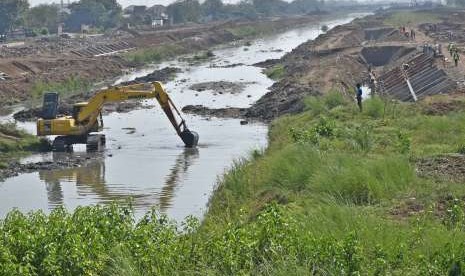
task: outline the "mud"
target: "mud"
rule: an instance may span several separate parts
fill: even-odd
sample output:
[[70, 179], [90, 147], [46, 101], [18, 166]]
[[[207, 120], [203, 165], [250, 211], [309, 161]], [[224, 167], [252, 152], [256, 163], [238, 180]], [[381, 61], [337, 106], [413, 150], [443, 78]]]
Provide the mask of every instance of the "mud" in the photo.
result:
[[102, 157], [101, 155], [97, 154], [96, 155], [78, 156], [72, 155], [70, 154], [60, 160], [37, 162], [23, 164], [16, 161], [9, 162], [6, 166], [6, 168], [0, 169], [0, 182], [8, 178], [12, 177], [17, 176], [24, 173], [33, 173], [31, 172], [54, 170], [69, 168], [75, 168], [83, 166], [87, 164], [92, 161]]
[[208, 82], [198, 83], [194, 84], [189, 87], [190, 89], [198, 92], [211, 91], [215, 94], [239, 94], [239, 93], [243, 92], [247, 85], [252, 84], [254, 83], [250, 82], [240, 82], [218, 81], [216, 82], [214, 81], [210, 82]]
[[425, 211], [425, 206], [415, 198], [409, 198], [404, 200], [399, 204], [392, 208], [389, 212], [390, 215], [398, 219], [405, 219], [409, 217], [417, 215]]
[[417, 161], [416, 166], [417, 172], [420, 176], [429, 177], [433, 177], [437, 178], [444, 179], [455, 182], [461, 182], [465, 181], [465, 155], [458, 154], [454, 155], [447, 155], [429, 158], [424, 159]]
[[464, 101], [452, 100], [454, 101], [444, 102], [436, 102], [430, 103], [422, 108], [422, 112], [425, 114], [429, 115], [440, 116], [453, 112], [464, 110], [465, 106], [465, 102]]
[[244, 118], [246, 117], [247, 109], [245, 108], [209, 108], [202, 105], [189, 105], [182, 108], [182, 112], [189, 114], [193, 114], [206, 117], [229, 118]]
[[121, 85], [129, 85], [133, 84], [142, 83], [152, 82], [156, 81], [164, 83], [170, 81], [179, 73], [183, 71], [179, 68], [175, 67], [166, 67], [159, 70], [155, 70], [155, 71], [145, 76], [134, 79], [136, 80], [121, 83]]

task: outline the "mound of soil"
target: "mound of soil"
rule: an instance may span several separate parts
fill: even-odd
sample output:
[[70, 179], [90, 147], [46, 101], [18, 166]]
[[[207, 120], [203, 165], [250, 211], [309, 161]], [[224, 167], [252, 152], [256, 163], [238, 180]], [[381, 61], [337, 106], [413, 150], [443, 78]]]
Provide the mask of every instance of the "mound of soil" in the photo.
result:
[[190, 105], [183, 107], [182, 110], [184, 113], [200, 115], [201, 116], [211, 117], [226, 118], [239, 118], [244, 117], [245, 113], [247, 112], [247, 108], [225, 108], [211, 109], [201, 105]]
[[428, 115], [445, 115], [451, 112], [463, 110], [465, 107], [465, 102], [461, 101], [451, 101], [449, 102], [434, 102], [429, 104], [423, 108], [423, 113], [427, 114]]
[[452, 181], [457, 182], [465, 181], [465, 155], [457, 154], [458, 155], [437, 156], [439, 157], [428, 158], [419, 160], [416, 165], [417, 171], [420, 176], [431, 177], [437, 177], [445, 179]]
[[34, 172], [44, 170], [54, 170], [66, 168], [70, 168], [79, 167], [84, 165], [91, 160], [95, 160], [100, 155], [82, 157], [71, 155], [67, 158], [63, 159], [65, 160], [55, 161], [39, 162], [23, 164], [15, 161], [8, 163], [7, 167], [3, 169], [0, 169], [0, 181], [4, 180], [4, 179], [16, 176], [20, 174]]
[[128, 85], [140, 83], [153, 82], [158, 81], [164, 83], [162, 82], [167, 82], [173, 79], [178, 73], [182, 72], [183, 71], [179, 68], [175, 67], [166, 67], [159, 70], [156, 70], [149, 74], [145, 76], [138, 78], [135, 79], [135, 80], [122, 83], [122, 85]]
[[208, 91], [212, 91], [219, 94], [237, 94], [243, 92], [247, 85], [247, 84], [251, 84], [250, 82], [246, 83], [247, 82], [235, 82], [221, 81], [215, 82], [211, 81], [213, 82], [208, 82], [198, 83], [191, 85], [189, 88], [195, 91], [199, 92]]

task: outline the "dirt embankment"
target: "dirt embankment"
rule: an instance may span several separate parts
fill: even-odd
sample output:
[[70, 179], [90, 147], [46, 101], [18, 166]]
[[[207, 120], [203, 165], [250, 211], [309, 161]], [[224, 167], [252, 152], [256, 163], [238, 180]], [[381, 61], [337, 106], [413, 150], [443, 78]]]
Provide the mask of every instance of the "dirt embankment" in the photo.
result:
[[5, 168], [0, 169], [0, 181], [12, 177], [17, 176], [24, 173], [30, 173], [39, 171], [44, 170], [55, 170], [67, 168], [74, 168], [83, 166], [92, 161], [99, 158], [104, 158], [101, 154], [96, 153], [95, 155], [77, 156], [70, 154], [63, 153], [64, 157], [60, 158], [60, 160], [47, 161], [41, 162], [27, 163], [25, 164], [14, 161], [7, 163]]
[[[31, 92], [39, 85], [47, 83], [55, 83], [66, 82], [71, 77], [92, 82], [98, 82], [116, 77], [122, 74], [125, 69], [141, 66], [140, 63], [129, 62], [124, 56], [126, 52], [160, 47], [182, 49], [179, 53], [192, 53], [197, 51], [206, 50], [216, 45], [227, 43], [248, 37], [246, 33], [240, 32], [241, 28], [255, 28], [264, 32], [268, 32], [290, 28], [298, 25], [321, 20], [322, 16], [303, 16], [257, 21], [217, 22], [209, 24], [175, 27], [167, 29], [143, 31], [134, 31], [128, 32], [121, 30], [100, 37], [73, 38], [44, 41], [40, 40], [27, 41], [24, 45], [0, 48], [0, 101], [2, 105], [19, 103], [31, 99]], [[172, 53], [167, 53], [165, 58], [172, 57]]]
[[240, 112], [218, 109], [210, 109], [203, 107], [190, 107], [185, 111], [204, 115], [219, 116], [220, 112], [229, 113], [237, 117], [243, 117], [265, 121], [269, 121], [284, 114], [301, 112], [304, 108], [303, 99], [308, 96], [315, 96], [323, 94], [332, 89], [336, 89], [348, 94], [355, 84], [368, 78], [367, 64], [360, 56], [362, 44], [365, 39], [365, 26], [382, 26], [381, 20], [371, 16], [364, 19], [355, 20], [351, 23], [336, 27], [325, 34], [321, 35], [316, 39], [302, 44], [280, 59], [261, 62], [255, 65], [264, 68], [270, 68], [279, 64], [284, 67], [284, 76], [271, 87], [270, 91], [249, 108]]

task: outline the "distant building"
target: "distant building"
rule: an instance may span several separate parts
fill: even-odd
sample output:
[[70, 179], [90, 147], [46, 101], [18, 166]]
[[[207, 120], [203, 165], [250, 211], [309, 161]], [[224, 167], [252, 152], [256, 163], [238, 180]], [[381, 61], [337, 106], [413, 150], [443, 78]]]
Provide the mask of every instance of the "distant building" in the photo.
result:
[[164, 20], [162, 19], [153, 19], [152, 22], [152, 27], [159, 27], [164, 25]]
[[147, 9], [147, 14], [149, 15], [153, 18], [161, 18], [166, 17], [166, 7], [162, 5], [155, 5]]

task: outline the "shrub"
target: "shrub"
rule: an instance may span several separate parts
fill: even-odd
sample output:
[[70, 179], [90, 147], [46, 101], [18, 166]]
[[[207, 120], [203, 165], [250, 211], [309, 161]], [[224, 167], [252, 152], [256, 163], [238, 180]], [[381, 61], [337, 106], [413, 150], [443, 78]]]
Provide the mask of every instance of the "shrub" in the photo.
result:
[[383, 100], [379, 97], [373, 97], [369, 99], [368, 99], [363, 102], [363, 105], [364, 113], [373, 118], [380, 118], [383, 116], [384, 112], [384, 104]]
[[321, 117], [318, 123], [314, 128], [315, 134], [316, 132], [319, 136], [328, 137], [332, 137], [335, 135], [335, 131], [336, 125], [334, 121], [325, 117]]
[[344, 105], [346, 102], [344, 96], [339, 91], [335, 90], [330, 90], [325, 96], [324, 94], [323, 101], [325, 105], [326, 105], [328, 109], [332, 109], [336, 107]]
[[399, 152], [404, 154], [410, 152], [411, 148], [411, 139], [409, 135], [402, 131], [399, 131], [397, 135], [398, 140], [398, 144]]
[[281, 79], [284, 75], [285, 73], [285, 69], [283, 65], [279, 64], [265, 70], [265, 73], [270, 79], [277, 80]]
[[367, 152], [371, 150], [373, 146], [374, 142], [373, 140], [372, 127], [367, 125], [362, 125], [364, 126], [360, 126], [356, 127], [354, 132], [352, 136], [353, 141], [355, 141], [357, 148], [364, 152]]
[[318, 97], [310, 96], [311, 97], [306, 97], [304, 100], [304, 108], [306, 111], [310, 111], [313, 116], [316, 116], [322, 114], [326, 109], [325, 105], [322, 100]]

